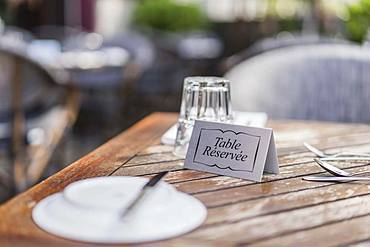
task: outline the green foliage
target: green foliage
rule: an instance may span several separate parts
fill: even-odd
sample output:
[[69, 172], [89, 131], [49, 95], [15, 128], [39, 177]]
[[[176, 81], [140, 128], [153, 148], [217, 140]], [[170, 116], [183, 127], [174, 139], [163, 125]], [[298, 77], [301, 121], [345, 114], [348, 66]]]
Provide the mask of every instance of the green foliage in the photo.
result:
[[194, 4], [183, 4], [177, 3], [172, 0], [145, 0], [140, 2], [135, 10], [133, 20], [135, 24], [142, 26], [156, 29], [164, 31], [177, 32], [193, 30], [198, 29], [203, 29], [208, 26], [208, 22], [206, 17], [198, 5]]
[[370, 0], [360, 0], [360, 1], [354, 4], [348, 6], [349, 19], [346, 23], [346, 28], [350, 39], [354, 41], [360, 42], [363, 41], [366, 35], [368, 30], [370, 27]]
[[280, 29], [279, 32], [281, 31], [285, 31], [292, 32], [299, 30], [302, 30], [302, 21], [295, 19], [291, 18], [293, 19], [280, 19], [279, 22]]

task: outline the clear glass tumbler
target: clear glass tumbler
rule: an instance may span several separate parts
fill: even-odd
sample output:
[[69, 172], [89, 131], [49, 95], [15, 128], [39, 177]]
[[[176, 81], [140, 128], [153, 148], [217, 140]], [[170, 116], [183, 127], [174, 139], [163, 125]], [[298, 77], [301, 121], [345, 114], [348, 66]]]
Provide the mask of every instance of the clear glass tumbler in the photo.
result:
[[188, 77], [184, 80], [182, 100], [174, 149], [174, 153], [178, 156], [185, 157], [188, 148], [188, 144], [190, 140], [195, 120], [200, 120], [220, 122], [231, 122], [233, 118], [231, 103], [230, 88], [230, 81], [224, 78], [218, 77], [204, 77], [199, 76], [195, 77]]

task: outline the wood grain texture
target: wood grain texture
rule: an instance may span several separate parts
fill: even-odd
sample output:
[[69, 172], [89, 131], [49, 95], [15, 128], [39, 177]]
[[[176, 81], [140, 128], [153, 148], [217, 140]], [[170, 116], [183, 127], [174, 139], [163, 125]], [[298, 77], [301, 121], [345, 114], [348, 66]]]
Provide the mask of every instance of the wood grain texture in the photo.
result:
[[[183, 169], [183, 160], [172, 154], [172, 148], [160, 144], [160, 135], [177, 120], [175, 114], [158, 114], [149, 117], [68, 167], [0, 207], [0, 245], [66, 246], [90, 246], [87, 244], [69, 241], [47, 234], [35, 226], [30, 217], [31, 210], [38, 201], [48, 195], [60, 190], [73, 181], [89, 177], [102, 176], [118, 176], [125, 175], [150, 177], [161, 171], [170, 171], [165, 180], [174, 185], [178, 190], [194, 195], [208, 207], [208, 216], [206, 222], [200, 227], [187, 235], [165, 241], [142, 244], [146, 246], [229, 246], [240, 245], [273, 246], [279, 245], [289, 246], [299, 244], [303, 246], [322, 245], [335, 246], [339, 245], [368, 246], [370, 242], [370, 231], [367, 226], [370, 222], [370, 184], [361, 182], [345, 183], [324, 183], [303, 181], [302, 176], [309, 175], [326, 174], [313, 160], [314, 156], [302, 146], [302, 142], [306, 141], [330, 153], [342, 151], [370, 152], [370, 126], [366, 125], [343, 124], [301, 121], [272, 121], [268, 123], [275, 133], [280, 171], [280, 175], [264, 175], [262, 183], [258, 183], [209, 173]], [[332, 163], [350, 172], [364, 171], [370, 168], [369, 163], [360, 162], [338, 162]]]
[[148, 118], [143, 120], [128, 130], [79, 160], [75, 162], [61, 171], [11, 200], [0, 207], [0, 238], [7, 238], [9, 242], [10, 236], [18, 236], [23, 238], [52, 239], [58, 242], [65, 241], [45, 233], [35, 226], [30, 217], [31, 210], [38, 201], [51, 194], [60, 191], [67, 185], [74, 181], [90, 177], [107, 176], [111, 174], [126, 162], [134, 157], [137, 153], [160, 137], [160, 135], [176, 121], [176, 116], [170, 114], [158, 113]]

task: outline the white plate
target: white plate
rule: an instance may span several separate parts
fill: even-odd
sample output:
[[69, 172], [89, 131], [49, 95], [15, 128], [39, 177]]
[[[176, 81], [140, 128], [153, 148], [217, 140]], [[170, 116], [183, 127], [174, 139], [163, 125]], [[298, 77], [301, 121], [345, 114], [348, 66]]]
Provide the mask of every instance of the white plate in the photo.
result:
[[[77, 206], [102, 210], [121, 210], [131, 202], [149, 179], [141, 177], [117, 176], [113, 176], [111, 177], [99, 177], [86, 179], [75, 182], [66, 187], [63, 192], [65, 199]], [[161, 207], [163, 201], [170, 200], [173, 194], [177, 192], [175, 188], [167, 183], [160, 181], [150, 195], [141, 204], [150, 204], [151, 207]]]
[[[202, 224], [206, 217], [206, 209], [202, 203], [193, 197], [177, 191], [171, 186], [163, 182], [158, 187], [149, 197], [145, 199], [130, 217], [124, 220], [119, 217], [121, 206], [112, 207], [111, 203], [117, 203], [117, 196], [114, 192], [121, 190], [125, 198], [123, 207], [127, 206], [130, 200], [126, 198], [133, 198], [139, 188], [147, 180], [143, 178], [121, 177], [107, 177], [86, 180], [70, 186], [63, 193], [59, 193], [49, 196], [37, 204], [32, 213], [33, 219], [38, 226], [48, 232], [64, 238], [88, 242], [103, 243], [135, 243], [168, 239], [189, 232]], [[99, 191], [104, 194], [95, 195]]]

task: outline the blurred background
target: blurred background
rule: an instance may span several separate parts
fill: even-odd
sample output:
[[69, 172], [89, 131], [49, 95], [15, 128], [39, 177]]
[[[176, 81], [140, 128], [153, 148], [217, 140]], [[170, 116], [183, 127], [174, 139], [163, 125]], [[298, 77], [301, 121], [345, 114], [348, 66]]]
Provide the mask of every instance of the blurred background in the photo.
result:
[[[249, 74], [239, 73], [241, 66], [258, 63], [260, 54], [287, 47], [307, 45], [312, 55], [317, 51], [312, 45], [321, 44], [332, 47], [350, 46], [365, 50], [370, 39], [370, 0], [1, 0], [0, 6], [0, 202], [10, 197], [71, 163], [152, 112], [157, 111], [179, 111], [183, 79], [187, 76], [202, 75], [228, 76], [234, 80], [242, 80]], [[367, 122], [368, 118], [337, 114], [331, 118], [321, 118], [319, 114], [301, 116], [290, 114], [273, 115], [280, 112], [257, 106], [243, 109], [250, 111], [267, 111], [270, 116], [278, 118], [301, 118], [337, 121]], [[262, 66], [242, 70], [251, 72], [264, 73], [272, 69], [268, 62]], [[361, 65], [361, 79], [368, 80], [364, 70], [370, 71], [369, 67]], [[253, 101], [246, 106], [254, 106]], [[284, 58], [284, 52], [278, 56]], [[363, 116], [363, 111], [357, 114]]]

